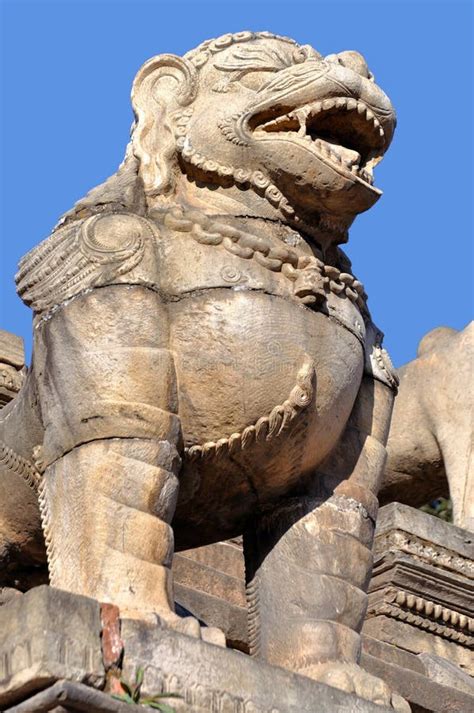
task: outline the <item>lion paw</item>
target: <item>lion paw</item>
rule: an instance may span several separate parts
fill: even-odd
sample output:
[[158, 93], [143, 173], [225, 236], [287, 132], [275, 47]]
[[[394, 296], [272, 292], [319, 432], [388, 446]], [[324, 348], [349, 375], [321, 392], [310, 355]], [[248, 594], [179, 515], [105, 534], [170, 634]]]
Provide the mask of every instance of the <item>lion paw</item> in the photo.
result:
[[170, 609], [166, 608], [162, 608], [151, 611], [129, 609], [121, 609], [120, 612], [122, 618], [138, 619], [146, 622], [151, 625], [166, 627], [185, 635], [190, 636], [221, 647], [226, 647], [226, 641], [225, 634], [218, 627], [209, 627], [203, 624], [192, 615], [185, 615], [181, 616]]
[[317, 665], [305, 670], [304, 674], [313, 679], [370, 701], [376, 704], [391, 708], [399, 713], [410, 713], [411, 709], [408, 703], [399, 694], [392, 692], [388, 685], [381, 679], [367, 672], [356, 664], [331, 662]]

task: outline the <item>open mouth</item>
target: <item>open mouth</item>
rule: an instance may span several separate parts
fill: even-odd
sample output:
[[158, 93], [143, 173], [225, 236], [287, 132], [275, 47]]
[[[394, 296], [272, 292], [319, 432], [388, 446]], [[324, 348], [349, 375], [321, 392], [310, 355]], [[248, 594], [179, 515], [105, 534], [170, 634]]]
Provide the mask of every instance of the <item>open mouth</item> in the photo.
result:
[[250, 126], [256, 134], [279, 132], [291, 135], [293, 139], [300, 139], [311, 145], [319, 158], [339, 171], [372, 186], [374, 181], [373, 176], [373, 168], [383, 157], [386, 140], [384, 129], [373, 111], [363, 102], [354, 98], [340, 97], [317, 101], [291, 110], [287, 113], [275, 115], [277, 110], [268, 109], [261, 113], [253, 116], [250, 122]]

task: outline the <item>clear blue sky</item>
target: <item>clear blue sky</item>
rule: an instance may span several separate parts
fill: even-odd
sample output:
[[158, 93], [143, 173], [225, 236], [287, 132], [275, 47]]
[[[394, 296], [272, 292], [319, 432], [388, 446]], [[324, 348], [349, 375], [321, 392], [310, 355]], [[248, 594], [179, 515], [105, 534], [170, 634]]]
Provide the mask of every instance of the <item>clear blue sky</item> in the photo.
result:
[[0, 327], [18, 333], [30, 344], [31, 314], [15, 294], [13, 278], [19, 258], [48, 234], [58, 218], [91, 188], [115, 171], [122, 158], [132, 118], [128, 93], [135, 73], [144, 60], [163, 51], [181, 54], [205, 39], [241, 29], [270, 30], [312, 45], [324, 54], [354, 48], [364, 53], [377, 80], [391, 98], [398, 112], [398, 128], [390, 151], [376, 172], [376, 183], [385, 193], [374, 208], [357, 219], [352, 229], [348, 251], [357, 274], [366, 286], [374, 319], [386, 334], [385, 342], [397, 366], [414, 357], [419, 339], [429, 330], [441, 324], [461, 328], [472, 318], [473, 157], [472, 134], [472, 3], [466, 0], [397, 0], [305, 2], [296, 0], [212, 1], [75, 0], [41, 1], [0, 0], [2, 27], [2, 73], [1, 182]]

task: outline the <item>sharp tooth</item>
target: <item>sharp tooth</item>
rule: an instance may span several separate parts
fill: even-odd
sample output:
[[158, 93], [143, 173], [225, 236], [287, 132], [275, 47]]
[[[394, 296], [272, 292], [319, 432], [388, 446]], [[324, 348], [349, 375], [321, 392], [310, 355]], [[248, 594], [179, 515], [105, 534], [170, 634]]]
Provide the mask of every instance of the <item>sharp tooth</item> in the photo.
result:
[[330, 99], [327, 99], [322, 102], [322, 107], [325, 111], [326, 110], [333, 108], [335, 103], [334, 100]]
[[379, 133], [380, 137], [383, 137], [384, 135], [384, 131], [381, 125], [379, 128]]
[[372, 120], [376, 117], [370, 109], [367, 109], [366, 114], [367, 120]]
[[340, 98], [336, 100], [336, 107], [338, 108], [342, 108], [346, 106], [346, 101], [344, 98]]
[[300, 127], [298, 133], [299, 136], [303, 136], [306, 135], [306, 121], [309, 111], [307, 107], [305, 107], [294, 111], [293, 113], [295, 117], [299, 123]]
[[358, 102], [357, 105], [357, 110], [358, 114], [362, 114], [365, 112], [366, 108], [364, 104], [360, 102]]
[[309, 108], [309, 115], [312, 116], [313, 116], [321, 111], [322, 105], [321, 107], [321, 102], [318, 102], [314, 104]]
[[376, 118], [374, 118], [373, 123], [374, 127], [377, 128], [380, 126], [380, 123], [378, 119]]
[[354, 110], [357, 106], [357, 102], [355, 99], [351, 98], [347, 100], [346, 106], [347, 110]]

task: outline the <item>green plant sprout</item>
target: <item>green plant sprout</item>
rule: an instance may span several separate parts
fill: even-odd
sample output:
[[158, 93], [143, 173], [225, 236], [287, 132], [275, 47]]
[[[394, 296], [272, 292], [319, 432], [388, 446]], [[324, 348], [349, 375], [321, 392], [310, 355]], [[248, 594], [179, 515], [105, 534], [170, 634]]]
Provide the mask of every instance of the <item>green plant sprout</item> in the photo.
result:
[[141, 692], [144, 676], [144, 668], [138, 668], [135, 677], [135, 682], [131, 684], [122, 678], [118, 679], [123, 692], [122, 694], [113, 694], [113, 698], [131, 705], [146, 706], [160, 711], [163, 713], [175, 713], [175, 709], [171, 706], [163, 701], [164, 698], [183, 698], [179, 694], [171, 693], [165, 693], [142, 697]]
[[428, 503], [419, 508], [424, 512], [439, 518], [447, 522], [453, 522], [452, 504], [451, 500], [441, 497]]

